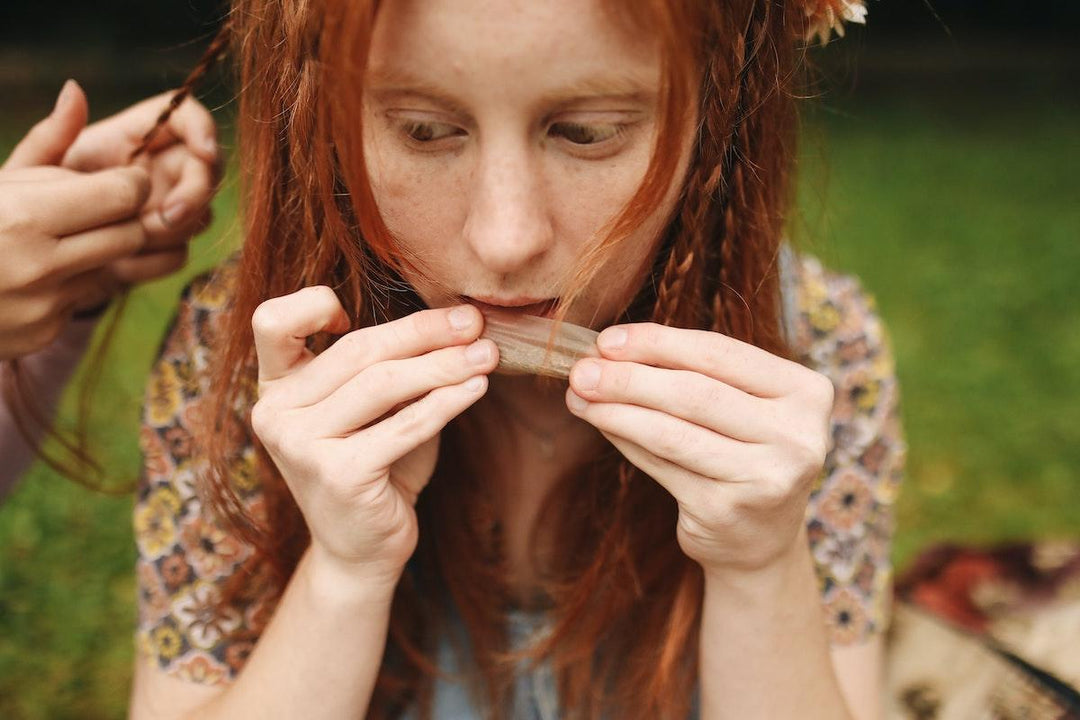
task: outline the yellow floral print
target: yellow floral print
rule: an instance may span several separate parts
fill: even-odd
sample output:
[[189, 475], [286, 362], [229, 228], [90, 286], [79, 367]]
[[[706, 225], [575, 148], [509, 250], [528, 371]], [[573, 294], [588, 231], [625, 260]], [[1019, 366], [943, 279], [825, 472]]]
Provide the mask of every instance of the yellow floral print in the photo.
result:
[[134, 523], [135, 537], [140, 553], [143, 557], [156, 559], [162, 556], [174, 546], [177, 536], [175, 520], [175, 515], [169, 510], [167, 505], [159, 502], [149, 502], [137, 505], [134, 512]]
[[151, 376], [146, 401], [146, 421], [153, 427], [164, 427], [170, 423], [177, 414], [182, 400], [181, 387], [175, 366], [168, 362], [160, 362]]
[[163, 659], [170, 660], [176, 657], [180, 652], [183, 646], [183, 639], [179, 631], [170, 625], [166, 624], [159, 626], [152, 631], [150, 635], [152, 645], [156, 655]]

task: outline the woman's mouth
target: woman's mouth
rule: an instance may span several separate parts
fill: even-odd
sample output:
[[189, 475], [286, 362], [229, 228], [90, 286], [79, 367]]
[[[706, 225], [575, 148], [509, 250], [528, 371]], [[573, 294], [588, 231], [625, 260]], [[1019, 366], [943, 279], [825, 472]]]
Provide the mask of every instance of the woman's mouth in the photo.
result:
[[543, 317], [552, 317], [558, 302], [558, 298], [539, 299], [523, 297], [509, 298], [481, 297], [462, 296], [463, 301], [475, 306], [483, 312], [490, 310]]

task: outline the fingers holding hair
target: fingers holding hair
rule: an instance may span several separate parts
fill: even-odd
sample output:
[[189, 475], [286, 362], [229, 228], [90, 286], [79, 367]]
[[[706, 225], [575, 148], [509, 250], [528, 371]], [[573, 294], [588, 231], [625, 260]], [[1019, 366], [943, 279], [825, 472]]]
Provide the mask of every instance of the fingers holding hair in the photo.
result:
[[[63, 157], [63, 166], [85, 172], [128, 164], [134, 151], [142, 144], [143, 138], [155, 125], [159, 117], [168, 106], [175, 91], [170, 91], [142, 101], [114, 115], [89, 125], [82, 133]], [[149, 153], [156, 153], [177, 144], [181, 145], [212, 167], [219, 161], [219, 151], [214, 120], [209, 111], [196, 100], [188, 97], [174, 110], [167, 123], [155, 133], [146, 149]]]
[[36, 231], [42, 235], [59, 238], [137, 217], [150, 193], [150, 179], [144, 169], [135, 167], [121, 167], [88, 174], [74, 174], [38, 181], [19, 182], [13, 186], [9, 200], [24, 216], [32, 218]]

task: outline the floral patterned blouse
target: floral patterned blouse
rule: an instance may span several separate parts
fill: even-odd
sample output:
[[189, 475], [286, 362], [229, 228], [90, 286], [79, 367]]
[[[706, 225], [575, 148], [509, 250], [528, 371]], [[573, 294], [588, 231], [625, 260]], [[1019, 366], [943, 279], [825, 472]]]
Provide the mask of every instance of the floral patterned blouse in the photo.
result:
[[[231, 265], [220, 272], [200, 277], [185, 292], [176, 319], [149, 380], [140, 443], [146, 460], [134, 510], [139, 608], [137, 642], [141, 654], [166, 672], [186, 681], [210, 684], [227, 682], [236, 676], [274, 611], [272, 599], [255, 582], [249, 595], [226, 608], [218, 607], [219, 590], [250, 554], [252, 549], [223, 528], [204, 508], [195, 487], [202, 461], [192, 453], [193, 417], [207, 393], [209, 350], [229, 295]], [[855, 644], [883, 631], [888, 618], [892, 568], [888, 557], [893, 526], [892, 508], [901, 481], [905, 448], [900, 425], [897, 380], [885, 330], [870, 298], [852, 277], [827, 272], [813, 257], [787, 255], [785, 278], [785, 316], [792, 346], [803, 363], [831, 378], [836, 389], [832, 423], [832, 446], [807, 510], [807, 522], [832, 644]], [[247, 448], [233, 478], [253, 513], [259, 515], [262, 500], [254, 471], [254, 448]]]

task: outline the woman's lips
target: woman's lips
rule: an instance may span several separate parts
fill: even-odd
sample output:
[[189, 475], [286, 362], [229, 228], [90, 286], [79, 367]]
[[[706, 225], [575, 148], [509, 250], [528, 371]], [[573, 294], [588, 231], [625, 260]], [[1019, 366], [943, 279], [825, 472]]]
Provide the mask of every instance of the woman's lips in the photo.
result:
[[493, 298], [489, 297], [479, 298], [463, 296], [464, 301], [475, 306], [483, 312], [488, 310], [517, 313], [543, 317], [551, 317], [557, 304], [557, 298], [538, 300], [530, 298]]

